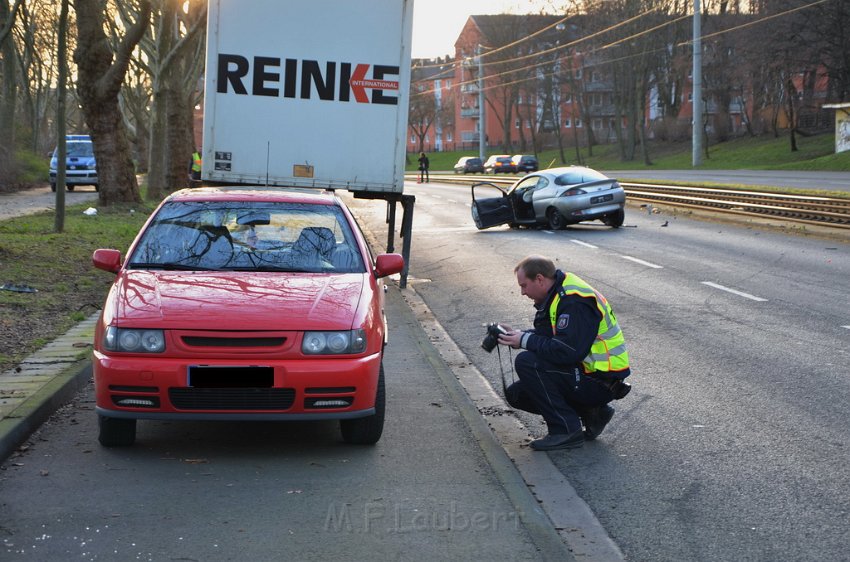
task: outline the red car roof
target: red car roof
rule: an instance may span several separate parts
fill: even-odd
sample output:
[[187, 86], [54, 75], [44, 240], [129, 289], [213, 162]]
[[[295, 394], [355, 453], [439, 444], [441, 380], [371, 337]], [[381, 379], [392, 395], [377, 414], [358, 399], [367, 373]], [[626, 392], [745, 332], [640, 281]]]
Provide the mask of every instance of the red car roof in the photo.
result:
[[332, 205], [338, 205], [337, 200], [333, 192], [282, 187], [256, 187], [235, 186], [231, 187], [205, 187], [180, 190], [171, 195], [167, 200], [174, 201], [242, 201], [246, 200], [259, 201], [302, 203]]

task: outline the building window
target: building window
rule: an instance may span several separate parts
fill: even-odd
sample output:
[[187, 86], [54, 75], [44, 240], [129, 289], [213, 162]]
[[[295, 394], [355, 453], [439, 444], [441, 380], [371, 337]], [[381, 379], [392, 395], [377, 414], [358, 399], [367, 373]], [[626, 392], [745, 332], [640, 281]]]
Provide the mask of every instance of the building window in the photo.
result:
[[415, 144], [417, 141], [417, 139], [415, 135], [413, 133], [410, 138], [410, 142], [411, 144]]
[[516, 119], [515, 122], [515, 128], [519, 129], [521, 124], [520, 119]]
[[445, 82], [445, 86], [447, 89], [451, 89], [452, 84], [450, 79], [447, 79]]
[[446, 142], [453, 142], [453, 137], [451, 132], [447, 132], [445, 136], [446, 136]]
[[567, 128], [571, 128], [571, 119], [567, 118], [564, 123], [564, 127]]
[[572, 103], [572, 95], [569, 93], [567, 93], [563, 95], [564, 101], [565, 104], [569, 104]]
[[576, 69], [574, 72], [574, 78], [578, 80], [580, 80], [582, 77], [582, 70], [580, 69]]
[[578, 118], [575, 121], [575, 127], [578, 128], [582, 128], [582, 120]]
[[591, 74], [591, 82], [597, 82], [601, 81], [601, 77], [598, 71], [592, 71]]
[[602, 129], [603, 125], [602, 124], [602, 119], [596, 118], [592, 120], [592, 127], [594, 130], [598, 130]]

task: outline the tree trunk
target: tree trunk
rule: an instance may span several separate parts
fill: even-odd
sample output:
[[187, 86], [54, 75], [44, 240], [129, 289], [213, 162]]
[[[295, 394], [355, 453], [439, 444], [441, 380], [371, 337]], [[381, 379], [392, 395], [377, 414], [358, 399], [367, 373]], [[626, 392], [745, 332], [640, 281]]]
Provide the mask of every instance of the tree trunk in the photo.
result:
[[786, 81], [787, 87], [787, 115], [789, 123], [790, 135], [790, 148], [792, 152], [796, 152], [798, 149], [796, 139], [796, 131], [797, 127], [795, 106], [795, 102], [797, 91], [790, 77]]
[[15, 180], [14, 162], [15, 142], [15, 125], [14, 121], [17, 93], [17, 75], [16, 52], [12, 34], [9, 31], [14, 23], [15, 12], [9, 10], [8, 1], [0, 0], [0, 44], [0, 55], [2, 55], [2, 99], [0, 99], [0, 181]]
[[99, 189], [99, 204], [108, 205], [121, 202], [142, 202], [131, 156], [131, 148], [119, 106], [118, 96], [129, 62], [131, 52], [142, 36], [149, 23], [151, 9], [149, 0], [140, 0], [140, 14], [136, 22], [128, 28], [115, 53], [111, 49], [109, 40], [104, 31], [104, 19], [106, 15], [101, 0], [75, 0], [78, 35], [74, 59], [78, 69], [77, 89], [85, 120], [89, 128], [98, 165]]
[[163, 2], [156, 26], [156, 48], [154, 65], [158, 68], [153, 74], [153, 85], [150, 124], [150, 135], [148, 167], [148, 189], [147, 198], [151, 201], [159, 201], [166, 188], [166, 178], [170, 163], [169, 158], [169, 147], [167, 143], [167, 129], [168, 105], [171, 98], [169, 74], [173, 71], [173, 59], [170, 55], [175, 42], [174, 27], [177, 6], [172, 2]]

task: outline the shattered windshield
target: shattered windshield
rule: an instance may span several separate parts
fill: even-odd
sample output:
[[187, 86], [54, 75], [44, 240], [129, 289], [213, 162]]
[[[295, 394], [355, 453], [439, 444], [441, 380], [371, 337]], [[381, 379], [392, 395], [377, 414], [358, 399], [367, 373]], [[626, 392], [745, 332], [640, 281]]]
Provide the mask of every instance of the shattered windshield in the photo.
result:
[[358, 273], [365, 272], [365, 267], [351, 229], [341, 210], [338, 206], [294, 203], [228, 201], [224, 202], [172, 202], [163, 206], [148, 226], [129, 260], [128, 267], [134, 269], [267, 271]]

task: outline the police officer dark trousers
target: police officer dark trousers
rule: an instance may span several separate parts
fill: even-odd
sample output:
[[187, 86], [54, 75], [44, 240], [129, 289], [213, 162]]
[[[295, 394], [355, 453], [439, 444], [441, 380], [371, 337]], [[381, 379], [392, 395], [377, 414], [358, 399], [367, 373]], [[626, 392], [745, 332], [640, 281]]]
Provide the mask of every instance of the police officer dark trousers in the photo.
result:
[[515, 366], [519, 381], [508, 388], [516, 397], [512, 402], [511, 406], [542, 416], [547, 425], [549, 435], [575, 436], [575, 446], [581, 446], [588, 435], [582, 435], [582, 417], [587, 417], [592, 414], [592, 410], [605, 406], [614, 399], [611, 390], [599, 382], [583, 374], [580, 367], [573, 367], [566, 369], [549, 368], [531, 352], [523, 351], [516, 356]]
[[611, 419], [615, 410], [607, 405], [615, 396], [615, 390], [630, 373], [624, 339], [612, 310], [606, 299], [576, 275], [556, 270], [552, 261], [541, 256], [528, 256], [516, 268], [517, 280], [523, 294], [534, 300], [536, 310], [533, 329], [524, 331], [508, 329], [508, 333], [499, 337], [499, 343], [523, 349], [516, 357], [515, 366], [519, 380], [506, 389], [506, 398], [513, 407], [541, 415], [547, 424], [548, 435], [531, 443], [533, 449], [544, 450], [580, 447], [586, 439], [595, 439]]

